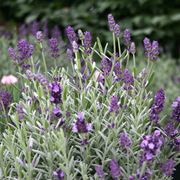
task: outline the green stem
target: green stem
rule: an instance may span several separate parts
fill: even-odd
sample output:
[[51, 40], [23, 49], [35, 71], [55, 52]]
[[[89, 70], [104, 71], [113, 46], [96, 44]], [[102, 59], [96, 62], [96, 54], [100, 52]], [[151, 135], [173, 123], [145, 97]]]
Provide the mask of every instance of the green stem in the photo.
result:
[[119, 56], [121, 56], [121, 49], [120, 38], [119, 37], [117, 38], [118, 46]]
[[41, 51], [43, 60], [44, 68], [46, 74], [47, 76], [48, 70], [47, 72], [47, 67], [45, 57], [43, 50], [42, 42], [41, 44], [40, 42]]

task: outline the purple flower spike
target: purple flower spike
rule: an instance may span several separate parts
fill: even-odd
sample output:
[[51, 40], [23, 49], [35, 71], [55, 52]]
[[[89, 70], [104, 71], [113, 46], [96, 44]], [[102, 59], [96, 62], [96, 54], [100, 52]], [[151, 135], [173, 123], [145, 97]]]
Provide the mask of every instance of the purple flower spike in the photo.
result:
[[125, 29], [124, 33], [123, 34], [124, 39], [124, 43], [128, 48], [130, 46], [131, 40], [131, 34], [129, 30], [130, 29]]
[[133, 42], [131, 42], [129, 49], [129, 51], [130, 53], [135, 54], [136, 50], [135, 43]]
[[35, 21], [33, 23], [32, 21], [31, 27], [31, 31], [32, 35], [34, 35], [35, 36], [37, 32], [38, 30], [39, 32], [40, 27], [38, 26], [40, 26], [39, 22]]
[[48, 21], [46, 19], [43, 25], [43, 33], [44, 37], [48, 37], [49, 33], [48, 25]]
[[36, 39], [40, 42], [42, 42], [43, 38], [43, 34], [42, 31], [38, 31], [36, 34]]
[[180, 95], [179, 98], [178, 96], [174, 102], [173, 101], [172, 108], [172, 119], [176, 120], [176, 121], [180, 122]]
[[132, 142], [131, 140], [126, 133], [121, 133], [119, 138], [119, 142], [122, 147], [126, 149], [131, 146]]
[[76, 34], [74, 30], [71, 26], [68, 26], [66, 29], [66, 33], [69, 40], [72, 45], [73, 40], [74, 41], [77, 42], [78, 39]]
[[49, 86], [51, 94], [50, 99], [51, 102], [55, 104], [57, 104], [61, 103], [61, 95], [62, 89], [59, 83], [58, 82], [54, 82], [49, 85]]
[[103, 72], [104, 77], [105, 76], [108, 76], [111, 70], [112, 66], [112, 62], [107, 59], [108, 58], [103, 57], [101, 61], [101, 68]]
[[53, 114], [57, 117], [61, 117], [62, 116], [60, 108], [56, 107], [54, 108], [53, 109]]
[[143, 154], [141, 158], [141, 164], [144, 161], [149, 161], [153, 160], [154, 157], [158, 154], [163, 143], [163, 138], [159, 130], [155, 130], [152, 134], [144, 136], [142, 142], [141, 140], [140, 146], [143, 151]]
[[51, 32], [51, 36], [54, 38], [59, 39], [61, 35], [61, 33], [59, 27], [56, 25], [55, 25], [52, 30]]
[[12, 97], [10, 93], [9, 92], [4, 90], [0, 90], [0, 110], [4, 109], [3, 108], [7, 109], [12, 101]]
[[57, 170], [53, 172], [53, 177], [57, 178], [57, 180], [64, 180], [64, 176], [65, 176], [64, 172], [59, 168]]
[[128, 69], [125, 69], [124, 72], [123, 83], [124, 81], [124, 89], [127, 90], [131, 90], [132, 88], [133, 83], [134, 85], [134, 79], [132, 75]]
[[163, 89], [161, 89], [157, 91], [154, 98], [154, 102], [152, 106], [151, 107], [150, 114], [149, 116], [150, 120], [157, 123], [159, 119], [159, 115], [160, 113], [163, 109], [165, 101], [165, 94]]
[[157, 41], [153, 41], [151, 44], [150, 38], [149, 40], [146, 36], [143, 41], [144, 43], [145, 54], [149, 59], [153, 61], [158, 59], [159, 51], [159, 45]]
[[98, 177], [101, 179], [103, 179], [105, 176], [103, 169], [104, 168], [100, 165], [96, 165], [95, 169]]
[[173, 123], [174, 122], [171, 122], [167, 123], [164, 129], [165, 132], [168, 136], [173, 138], [174, 137], [178, 134], [178, 131], [175, 127]]
[[118, 97], [114, 95], [110, 98], [109, 112], [113, 112], [117, 113], [119, 109], [118, 101]]
[[164, 175], [165, 174], [166, 176], [170, 176], [174, 173], [173, 172], [175, 165], [175, 161], [171, 159], [168, 159], [167, 161], [161, 164], [160, 168]]
[[116, 24], [114, 28], [114, 32], [116, 37], [120, 37], [120, 25]]
[[91, 131], [92, 131], [92, 123], [86, 123], [84, 118], [84, 114], [83, 112], [79, 112], [77, 116], [77, 119], [75, 123], [73, 123], [72, 131], [78, 133], [87, 133]]
[[18, 117], [20, 121], [24, 119], [24, 115], [23, 106], [21, 104], [17, 104], [16, 106], [16, 110]]
[[119, 166], [117, 161], [115, 160], [111, 160], [109, 165], [110, 169], [111, 176], [115, 179], [121, 176], [121, 170]]
[[123, 73], [121, 68], [120, 63], [121, 62], [117, 61], [114, 66], [114, 72], [116, 76], [116, 80], [119, 81], [123, 79]]
[[49, 39], [50, 53], [53, 58], [56, 58], [60, 56], [59, 52], [60, 50], [58, 46], [58, 40], [56, 38], [52, 38], [50, 39]]
[[114, 18], [112, 14], [108, 14], [108, 20], [109, 28], [111, 32], [114, 32], [116, 23], [115, 22]]
[[89, 55], [90, 53], [91, 55], [92, 49], [91, 51], [92, 41], [92, 37], [90, 32], [85, 32], [84, 35], [84, 43], [85, 53]]
[[33, 53], [34, 47], [33, 45], [28, 43], [26, 40], [22, 39], [23, 40], [19, 40], [17, 44], [17, 48], [16, 50], [12, 48], [9, 48], [8, 51], [9, 55], [13, 60], [14, 62], [18, 64], [22, 64], [24, 61], [25, 60], [31, 57]]

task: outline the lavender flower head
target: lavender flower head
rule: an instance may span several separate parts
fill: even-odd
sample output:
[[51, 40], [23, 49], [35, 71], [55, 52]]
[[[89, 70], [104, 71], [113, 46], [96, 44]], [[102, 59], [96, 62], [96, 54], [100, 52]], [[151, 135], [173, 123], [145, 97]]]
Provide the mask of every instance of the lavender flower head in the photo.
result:
[[108, 76], [111, 70], [112, 66], [112, 62], [107, 59], [106, 57], [102, 57], [101, 64], [101, 68], [103, 72], [104, 77], [105, 76]]
[[10, 93], [9, 92], [4, 90], [0, 90], [0, 110], [3, 110], [3, 108], [7, 109], [12, 101], [12, 97]]
[[136, 50], [135, 43], [133, 42], [131, 42], [129, 49], [129, 51], [130, 53], [135, 54]]
[[157, 41], [153, 41], [151, 44], [150, 38], [149, 40], [146, 36], [143, 41], [144, 45], [145, 53], [146, 57], [147, 57], [151, 60], [156, 60], [158, 59], [159, 51], [159, 45]]
[[42, 42], [43, 38], [43, 34], [42, 31], [38, 31], [36, 34], [36, 39], [40, 42]]
[[119, 142], [122, 147], [126, 149], [130, 147], [132, 143], [131, 139], [128, 137], [127, 133], [121, 133], [119, 138]]
[[112, 14], [108, 14], [108, 20], [109, 28], [111, 32], [114, 32], [116, 23], [115, 22], [114, 18]]
[[118, 24], [117, 23], [114, 27], [114, 32], [116, 37], [120, 37], [120, 25]]
[[164, 175], [165, 174], [166, 176], [170, 176], [174, 173], [173, 172], [175, 165], [175, 161], [171, 159], [168, 159], [168, 160], [161, 164], [160, 167], [160, 168]]
[[124, 39], [124, 43], [128, 48], [130, 46], [131, 40], [131, 34], [129, 30], [130, 29], [125, 29], [124, 33], [123, 34]]
[[180, 122], [180, 96], [178, 96], [174, 102], [172, 104], [172, 119], [176, 120], [176, 121]]
[[62, 89], [59, 83], [57, 82], [53, 82], [49, 84], [50, 92], [51, 93], [50, 100], [52, 103], [57, 104], [61, 103], [61, 97]]
[[28, 29], [26, 25], [27, 24], [23, 24], [19, 27], [18, 32], [18, 37], [25, 37], [28, 33]]
[[127, 90], [131, 90], [132, 88], [133, 83], [134, 85], [134, 79], [132, 75], [128, 69], [125, 69], [124, 72], [123, 83], [124, 81], [124, 89]]
[[71, 26], [68, 26], [66, 29], [66, 33], [69, 40], [72, 45], [73, 40], [74, 41], [77, 42], [78, 40], [77, 36], [74, 30]]
[[111, 176], [115, 179], [121, 176], [121, 170], [119, 166], [117, 161], [113, 159], [114, 160], [111, 160], [109, 165]]
[[20, 121], [24, 119], [24, 113], [22, 104], [17, 104], [16, 106], [16, 110], [18, 117]]
[[84, 41], [83, 39], [84, 43], [85, 53], [89, 55], [90, 53], [91, 55], [92, 49], [91, 51], [92, 41], [92, 37], [90, 32], [85, 32], [84, 35]]
[[121, 62], [117, 61], [114, 66], [114, 72], [116, 76], [116, 80], [119, 81], [123, 79], [123, 73], [121, 68], [120, 63]]
[[173, 138], [174, 137], [178, 134], [178, 131], [175, 127], [173, 123], [174, 122], [168, 122], [165, 127], [164, 130], [166, 134], [167, 136], [168, 134], [168, 136]]
[[65, 173], [59, 168], [57, 170], [53, 172], [53, 177], [54, 177], [58, 180], [64, 180]]
[[140, 146], [143, 151], [143, 156], [141, 157], [141, 161], [151, 161], [160, 151], [160, 149], [163, 143], [163, 139], [160, 131], [159, 130], [155, 130], [152, 134], [144, 136], [142, 142], [141, 140]]
[[25, 60], [31, 57], [33, 53], [34, 47], [33, 45], [28, 43], [27, 40], [21, 39], [23, 40], [19, 40], [17, 44], [17, 49], [11, 48], [11, 46], [8, 50], [9, 55], [15, 63], [20, 64], [22, 64], [24, 61]]
[[53, 38], [49, 39], [50, 52], [51, 56], [51, 57], [56, 58], [58, 58], [60, 56], [59, 52], [60, 50], [58, 46], [58, 40], [56, 38]]
[[154, 98], [154, 102], [152, 106], [151, 107], [150, 114], [149, 116], [150, 120], [157, 123], [159, 119], [159, 114], [163, 109], [165, 101], [165, 94], [163, 89], [159, 89], [156, 93]]
[[109, 112], [113, 112], [117, 113], [119, 109], [118, 101], [118, 97], [114, 95], [113, 96], [112, 95], [110, 99]]
[[37, 32], [38, 30], [39, 32], [40, 26], [39, 22], [35, 21], [33, 21], [30, 28], [31, 28], [31, 32], [33, 36], [34, 35], [35, 36]]
[[87, 133], [91, 131], [92, 129], [92, 123], [86, 123], [84, 118], [84, 114], [83, 112], [79, 112], [77, 116], [77, 119], [75, 123], [73, 123], [72, 131], [78, 133]]
[[104, 178], [105, 176], [103, 169], [104, 168], [100, 165], [96, 165], [95, 169], [96, 171], [96, 173], [98, 177], [100, 180]]
[[44, 37], [48, 37], [49, 33], [48, 24], [48, 20], [45, 20], [44, 24], [43, 22], [43, 33]]
[[52, 30], [51, 32], [51, 36], [54, 38], [59, 39], [61, 35], [61, 33], [59, 27], [56, 25], [55, 25]]

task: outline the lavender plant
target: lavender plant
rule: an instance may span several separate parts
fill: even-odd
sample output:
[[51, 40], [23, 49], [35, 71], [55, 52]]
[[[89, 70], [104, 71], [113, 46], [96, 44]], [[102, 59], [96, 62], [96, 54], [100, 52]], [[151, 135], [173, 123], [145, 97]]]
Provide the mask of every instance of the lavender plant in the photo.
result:
[[[144, 70], [139, 72], [136, 66], [136, 49], [129, 30], [122, 31], [112, 15], [108, 15], [109, 28], [112, 34], [113, 50], [109, 47], [109, 42], [103, 47], [98, 37], [93, 46], [90, 32], [85, 32], [79, 31], [79, 39], [72, 27], [68, 26], [66, 30], [70, 45], [68, 49], [68, 54], [71, 58], [71, 69], [52, 67], [51, 70], [47, 69], [44, 50], [42, 47], [42, 58], [45, 66], [41, 70], [34, 65], [34, 57], [33, 52], [29, 53], [29, 48], [22, 47], [23, 57], [27, 57], [32, 56], [30, 67], [21, 72], [21, 76], [24, 88], [20, 101], [16, 104], [12, 104], [9, 113], [9, 127], [5, 129], [0, 145], [0, 175], [1, 179], [56, 179], [60, 180], [67, 179], [81, 179], [85, 180], [90, 179], [126, 179], [131, 180], [160, 179], [164, 180], [172, 179], [173, 170], [179, 162], [179, 144], [180, 99], [177, 97], [172, 104], [172, 114], [166, 114], [166, 116], [162, 116], [162, 112], [166, 101], [164, 89], [159, 89], [154, 96], [148, 88], [151, 84], [154, 77], [153, 66], [159, 59], [159, 46], [156, 40], [152, 42], [147, 38], [144, 39], [145, 54], [147, 65]], [[60, 55], [57, 40], [53, 38], [49, 40], [50, 48], [49, 53], [55, 58]], [[41, 43], [41, 34], [36, 32], [38, 36], [37, 40]], [[100, 68], [97, 64], [96, 59], [100, 59], [101, 63]], [[131, 70], [129, 64], [133, 64]]]

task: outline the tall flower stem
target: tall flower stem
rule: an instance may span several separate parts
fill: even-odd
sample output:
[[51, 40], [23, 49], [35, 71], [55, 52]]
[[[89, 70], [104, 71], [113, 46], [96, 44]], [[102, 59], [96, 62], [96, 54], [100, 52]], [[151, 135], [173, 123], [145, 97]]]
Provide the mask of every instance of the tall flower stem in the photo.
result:
[[47, 72], [47, 67], [45, 57], [43, 50], [43, 47], [41, 42], [40, 41], [40, 46], [43, 60], [44, 68], [46, 74], [47, 76], [48, 70]]
[[119, 37], [117, 38], [118, 46], [119, 56], [121, 56], [121, 49], [120, 38]]

